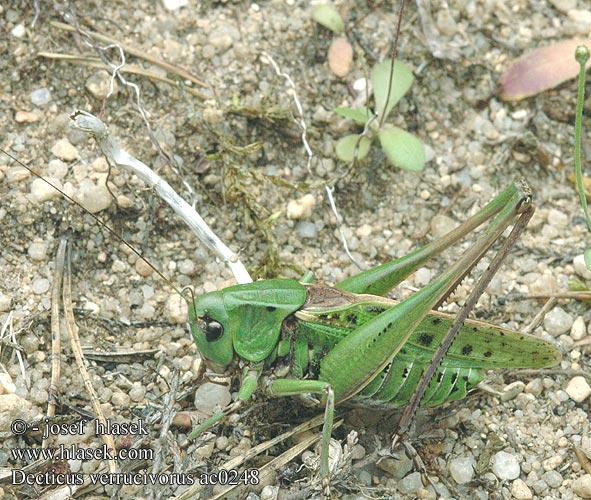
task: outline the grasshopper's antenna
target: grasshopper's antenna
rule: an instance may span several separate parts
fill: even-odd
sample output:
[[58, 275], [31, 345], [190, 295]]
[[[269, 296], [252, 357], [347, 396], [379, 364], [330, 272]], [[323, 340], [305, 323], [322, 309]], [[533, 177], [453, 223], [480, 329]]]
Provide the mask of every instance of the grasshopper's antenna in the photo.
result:
[[130, 249], [130, 250], [150, 267], [163, 281], [167, 283], [182, 297], [187, 301], [188, 301], [187, 297], [158, 269], [134, 247], [115, 231], [111, 228], [97, 216], [89, 211], [80, 203], [67, 194], [57, 186], [39, 174], [33, 169], [5, 150], [0, 147], [0, 151], [38, 178], [42, 180], [62, 195], [69, 201], [89, 214], [100, 226], [106, 230], [120, 242]]
[[[191, 302], [189, 306], [190, 308], [195, 306], [195, 302], [196, 302], [194, 291], [192, 287], [188, 286], [187, 286], [182, 289], [182, 292], [185, 292], [185, 290], [188, 290], [191, 300]], [[188, 302], [187, 298], [185, 295], [181, 295], [184, 299]]]

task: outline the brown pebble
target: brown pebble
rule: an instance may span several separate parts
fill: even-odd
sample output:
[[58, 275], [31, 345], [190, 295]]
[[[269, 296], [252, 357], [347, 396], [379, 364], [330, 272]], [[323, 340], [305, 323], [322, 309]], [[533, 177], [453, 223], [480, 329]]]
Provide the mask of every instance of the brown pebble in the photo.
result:
[[333, 40], [328, 52], [328, 61], [330, 69], [336, 76], [343, 77], [347, 75], [351, 71], [353, 60], [353, 49], [350, 43], [344, 38], [341, 37]]
[[30, 111], [20, 111], [20, 110], [16, 112], [15, 117], [15, 121], [18, 123], [28, 123], [35, 122], [39, 120], [39, 116], [35, 113]]

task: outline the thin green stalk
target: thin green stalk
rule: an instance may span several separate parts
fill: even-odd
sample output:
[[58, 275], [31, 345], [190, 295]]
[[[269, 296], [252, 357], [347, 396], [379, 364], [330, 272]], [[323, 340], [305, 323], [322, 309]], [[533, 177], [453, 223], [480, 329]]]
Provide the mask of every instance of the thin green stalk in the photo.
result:
[[589, 59], [590, 55], [589, 49], [585, 46], [577, 46], [575, 53], [575, 58], [580, 65], [578, 84], [578, 91], [576, 111], [575, 132], [575, 168], [577, 187], [589, 229], [591, 230], [591, 219], [585, 194], [583, 184], [581, 153], [581, 141], [582, 115], [584, 102], [585, 86], [585, 80], [586, 64]]
[[392, 85], [392, 81], [394, 77], [394, 70], [396, 59], [398, 43], [405, 4], [406, 4], [406, 0], [401, 0], [397, 24], [396, 31], [393, 43], [392, 48], [391, 58], [392, 62], [390, 70], [390, 76], [388, 84], [388, 91], [383, 110], [376, 110], [379, 115], [379, 128], [381, 128], [383, 124], [386, 117], [386, 113], [385, 112], [388, 107], [388, 103], [390, 99], [391, 89]]

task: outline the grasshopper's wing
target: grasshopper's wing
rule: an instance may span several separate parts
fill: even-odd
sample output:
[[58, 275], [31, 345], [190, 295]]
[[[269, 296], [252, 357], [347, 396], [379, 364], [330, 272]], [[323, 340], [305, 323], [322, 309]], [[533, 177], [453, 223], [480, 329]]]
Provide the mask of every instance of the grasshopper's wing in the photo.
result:
[[[474, 320], [467, 320], [462, 327], [441, 364], [452, 367], [467, 367], [489, 369], [514, 368], [533, 368], [538, 369], [556, 365], [561, 360], [561, 353], [555, 345], [538, 337]], [[410, 337], [405, 347], [408, 354], [418, 361], [428, 363], [442, 341], [454, 320], [453, 316], [447, 314], [433, 312], [427, 315]]]
[[[447, 386], [450, 392], [457, 391], [455, 399], [460, 399], [469, 389], [484, 378], [484, 370], [498, 368], [541, 368], [557, 364], [561, 357], [560, 351], [553, 344], [534, 336], [494, 326], [483, 322], [467, 320], [444, 359], [425, 399], [432, 398], [431, 404], [439, 404], [452, 398], [444, 394]], [[400, 338], [400, 323], [387, 323], [377, 336], [367, 338], [359, 345], [359, 357], [354, 360], [350, 358], [342, 360], [342, 376], [347, 378], [358, 364], [366, 361], [370, 367], [374, 366], [373, 347], [383, 337], [398, 341], [399, 345], [389, 347], [389, 353], [395, 352], [390, 361], [382, 370], [368, 375], [370, 381], [362, 391], [363, 395], [375, 396], [379, 399], [399, 404], [407, 402], [423, 372], [445, 336], [454, 318], [448, 314], [432, 312], [423, 318], [405, 343]], [[368, 327], [375, 333], [375, 320], [400, 304], [391, 300], [375, 296], [346, 294], [346, 301], [327, 303], [323, 300], [311, 300], [295, 314], [299, 322], [298, 333], [311, 345], [324, 346], [330, 351], [344, 341], [348, 344], [349, 336], [359, 340], [359, 332]], [[316, 287], [309, 287], [309, 297], [323, 296]], [[338, 387], [340, 378], [333, 378], [330, 382]], [[320, 376], [322, 380], [322, 360]]]
[[[534, 336], [472, 320], [467, 320], [439, 365], [421, 399], [421, 404], [432, 406], [464, 398], [471, 389], [486, 378], [485, 369], [512, 368], [542, 368], [555, 365], [561, 360], [561, 354], [557, 347], [549, 342]], [[404, 406], [410, 401], [423, 374], [453, 321], [452, 316], [436, 313], [431, 313], [423, 320], [394, 358], [361, 392], [359, 396], [387, 406]]]

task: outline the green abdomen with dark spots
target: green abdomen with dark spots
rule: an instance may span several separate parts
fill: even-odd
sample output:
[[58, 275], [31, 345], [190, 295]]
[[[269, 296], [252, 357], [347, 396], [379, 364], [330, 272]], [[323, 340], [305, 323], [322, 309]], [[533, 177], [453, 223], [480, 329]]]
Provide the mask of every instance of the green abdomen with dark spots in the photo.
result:
[[[554, 365], [560, 358], [560, 353], [552, 344], [533, 336], [510, 330], [490, 327], [478, 321], [469, 320], [463, 326], [439, 367], [420, 404], [432, 406], [464, 398], [469, 390], [486, 377], [485, 370], [505, 368], [540, 368]], [[376, 317], [396, 303], [387, 299], [365, 295], [355, 295], [354, 302], [328, 307], [304, 307], [295, 313], [296, 323], [293, 336], [295, 344], [299, 345], [300, 359], [304, 350], [308, 359], [303, 363], [298, 363], [296, 376], [308, 375], [315, 379], [323, 356], [339, 342], [360, 326]], [[423, 373], [450, 327], [454, 316], [440, 313], [432, 313], [426, 316], [386, 367], [378, 373], [358, 394], [355, 398], [370, 398], [387, 406], [403, 406], [409, 401]], [[343, 371], [347, 371], [347, 360], [343, 360]], [[396, 324], [389, 327], [395, 329]]]

